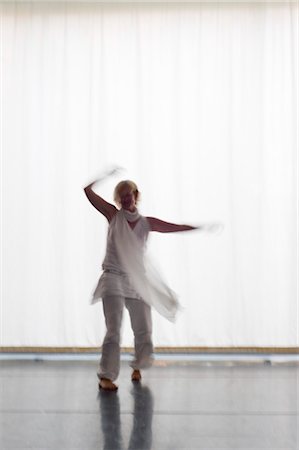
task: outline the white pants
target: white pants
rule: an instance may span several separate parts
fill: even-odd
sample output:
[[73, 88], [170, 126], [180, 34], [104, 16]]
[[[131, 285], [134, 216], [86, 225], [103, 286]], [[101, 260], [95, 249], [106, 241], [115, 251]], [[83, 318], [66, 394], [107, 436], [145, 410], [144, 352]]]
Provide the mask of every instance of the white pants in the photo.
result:
[[146, 303], [138, 299], [126, 298], [119, 296], [108, 296], [103, 299], [103, 308], [107, 330], [102, 347], [102, 354], [98, 376], [100, 378], [106, 378], [113, 381], [118, 377], [120, 366], [120, 344], [122, 317], [124, 306], [127, 308], [130, 316], [131, 324], [134, 335], [135, 349], [135, 359], [131, 365], [132, 369], [142, 369], [150, 367], [152, 363], [153, 346], [151, 337], [152, 333], [152, 326], [151, 309]]

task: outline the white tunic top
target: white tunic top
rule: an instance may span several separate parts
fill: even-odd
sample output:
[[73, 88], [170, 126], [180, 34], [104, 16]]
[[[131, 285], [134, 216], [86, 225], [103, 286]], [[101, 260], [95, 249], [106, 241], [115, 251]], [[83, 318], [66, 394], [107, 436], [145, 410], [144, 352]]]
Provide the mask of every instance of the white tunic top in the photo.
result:
[[[132, 213], [126, 210], [122, 209], [116, 213], [109, 226], [107, 242], [107, 250], [103, 265], [104, 272], [100, 279], [93, 295], [92, 303], [97, 302], [100, 298], [113, 295], [120, 295], [124, 297], [141, 299], [154, 308], [162, 315], [171, 321], [175, 320], [176, 314], [180, 306], [176, 294], [168, 286], [165, 282], [160, 272], [147, 253], [146, 248], [146, 243], [150, 227], [148, 220], [144, 217], [140, 216], [137, 209]], [[128, 222], [132, 222], [136, 223], [134, 229], [131, 228]]]
[[[135, 298], [142, 299], [133, 288], [130, 283], [128, 275], [126, 274], [125, 267], [122, 267], [120, 262], [115, 243], [115, 229], [116, 215], [120, 213], [120, 211], [118, 211], [111, 221], [109, 227], [108, 231], [106, 253], [102, 267], [104, 271], [100, 278], [96, 288], [93, 294], [92, 303], [96, 303], [101, 299], [108, 296], [122, 296], [128, 298]], [[143, 216], [139, 216], [139, 219], [132, 231], [134, 234], [142, 244], [142, 248], [145, 249], [146, 243], [150, 229], [149, 221]]]

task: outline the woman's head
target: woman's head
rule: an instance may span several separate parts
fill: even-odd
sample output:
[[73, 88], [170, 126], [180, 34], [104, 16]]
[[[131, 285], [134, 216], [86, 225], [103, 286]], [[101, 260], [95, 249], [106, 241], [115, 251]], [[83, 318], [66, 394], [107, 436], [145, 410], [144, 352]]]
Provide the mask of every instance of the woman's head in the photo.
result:
[[114, 190], [114, 200], [118, 206], [128, 210], [134, 211], [138, 202], [140, 194], [138, 190], [137, 186], [133, 181], [129, 180], [123, 180], [117, 184]]

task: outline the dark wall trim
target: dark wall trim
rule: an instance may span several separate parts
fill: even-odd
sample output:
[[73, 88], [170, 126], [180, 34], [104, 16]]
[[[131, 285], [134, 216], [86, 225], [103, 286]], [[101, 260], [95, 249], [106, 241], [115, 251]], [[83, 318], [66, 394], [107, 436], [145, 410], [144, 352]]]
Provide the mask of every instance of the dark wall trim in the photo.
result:
[[[155, 347], [155, 353], [211, 353], [224, 354], [245, 353], [243, 354], [251, 353], [255, 354], [268, 353], [293, 354], [299, 354], [299, 347]], [[23, 347], [0, 347], [0, 353], [77, 353], [97, 353], [101, 351], [101, 347], [32, 347], [27, 346]], [[122, 347], [121, 351], [125, 353], [134, 351], [132, 347]]]

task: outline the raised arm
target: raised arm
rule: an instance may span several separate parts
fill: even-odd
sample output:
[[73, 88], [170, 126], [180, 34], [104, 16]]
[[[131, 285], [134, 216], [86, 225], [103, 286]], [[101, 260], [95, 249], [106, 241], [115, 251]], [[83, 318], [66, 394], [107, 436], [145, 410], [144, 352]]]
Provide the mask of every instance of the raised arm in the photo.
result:
[[116, 213], [117, 212], [117, 208], [112, 204], [111, 204], [103, 199], [103, 198], [96, 194], [92, 188], [93, 186], [97, 181], [95, 181], [87, 185], [84, 189], [84, 191], [88, 199], [93, 206], [101, 213], [107, 218], [108, 222], [110, 222]]
[[149, 221], [151, 231], [155, 231], [165, 233], [174, 232], [189, 231], [197, 229], [198, 227], [191, 226], [187, 225], [183, 225], [175, 224], [163, 221], [159, 219], [152, 217], [147, 217], [148, 223]]

